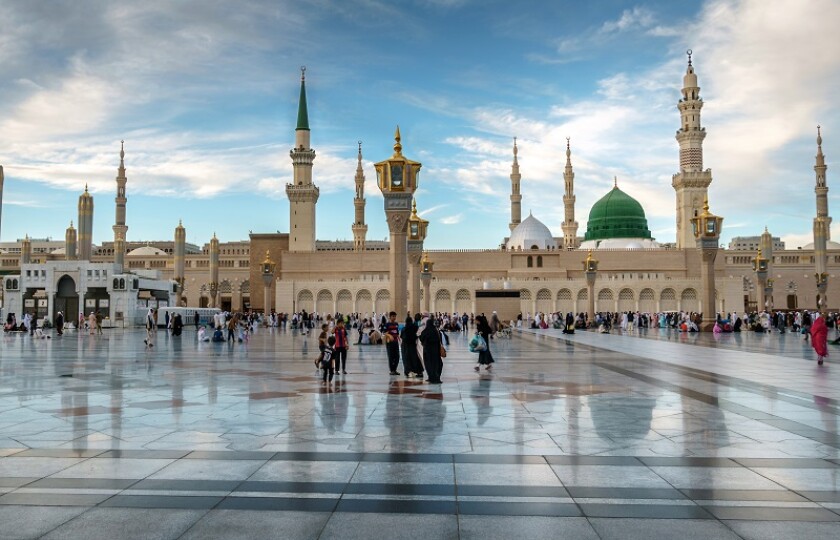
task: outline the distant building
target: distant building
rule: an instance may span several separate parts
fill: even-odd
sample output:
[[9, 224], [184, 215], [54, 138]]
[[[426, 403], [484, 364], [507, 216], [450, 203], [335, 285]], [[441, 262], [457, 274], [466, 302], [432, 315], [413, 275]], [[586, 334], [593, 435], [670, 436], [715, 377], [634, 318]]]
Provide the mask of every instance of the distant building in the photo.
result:
[[[757, 251], [761, 245], [761, 235], [757, 236], [745, 236], [733, 237], [728, 246], [728, 250], [739, 251]], [[773, 251], [785, 251], [785, 243], [778, 237], [772, 236], [773, 247]]]

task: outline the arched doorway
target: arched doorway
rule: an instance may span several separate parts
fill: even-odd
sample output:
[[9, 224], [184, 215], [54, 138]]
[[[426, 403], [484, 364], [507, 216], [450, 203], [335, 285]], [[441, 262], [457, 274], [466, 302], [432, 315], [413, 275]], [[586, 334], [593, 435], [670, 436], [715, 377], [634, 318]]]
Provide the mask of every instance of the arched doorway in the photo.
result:
[[57, 284], [57, 289], [55, 297], [55, 304], [54, 313], [61, 311], [64, 315], [65, 321], [75, 321], [78, 319], [79, 307], [79, 298], [73, 278], [68, 275], [64, 275], [59, 280]]

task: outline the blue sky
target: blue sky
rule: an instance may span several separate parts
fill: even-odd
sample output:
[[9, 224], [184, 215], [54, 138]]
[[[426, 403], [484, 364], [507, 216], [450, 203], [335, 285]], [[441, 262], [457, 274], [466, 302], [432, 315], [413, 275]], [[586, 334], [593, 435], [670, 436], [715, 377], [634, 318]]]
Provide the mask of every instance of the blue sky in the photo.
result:
[[0, 241], [24, 236], [62, 238], [86, 182], [95, 196], [94, 242], [111, 240], [119, 140], [126, 139], [129, 240], [171, 239], [179, 219], [183, 219], [188, 241], [203, 245], [215, 231], [222, 241], [245, 239], [249, 232], [288, 231], [288, 203], [283, 188], [293, 172], [288, 154], [293, 142], [300, 66], [305, 64], [316, 184], [320, 187], [318, 239], [350, 239], [357, 140], [363, 141], [369, 239], [385, 239], [387, 230], [372, 163], [390, 156], [395, 125], [400, 124], [405, 155], [423, 163], [417, 207], [431, 223], [426, 244], [431, 249], [496, 247], [508, 233], [512, 137], [519, 137], [524, 217], [530, 210], [561, 237], [565, 137], [571, 138], [581, 236], [592, 204], [609, 190], [613, 181], [644, 205], [653, 235], [665, 243], [675, 239], [675, 199], [670, 180], [678, 165], [676, 104], [686, 64], [685, 49], [692, 48], [704, 100], [705, 164], [714, 174], [709, 196], [713, 211], [725, 217], [723, 238], [760, 233], [766, 225], [793, 247], [808, 242], [815, 208], [813, 188], [816, 125], [822, 123], [832, 210], [840, 216], [840, 183], [835, 183], [834, 165], [840, 153], [840, 119], [835, 101], [840, 87], [840, 35], [833, 26], [840, 17], [840, 3], [832, 0], [710, 0], [699, 2], [440, 0], [335, 0], [242, 2], [149, 0], [135, 3], [85, 0], [16, 2], [0, 0], [0, 161], [6, 173]]

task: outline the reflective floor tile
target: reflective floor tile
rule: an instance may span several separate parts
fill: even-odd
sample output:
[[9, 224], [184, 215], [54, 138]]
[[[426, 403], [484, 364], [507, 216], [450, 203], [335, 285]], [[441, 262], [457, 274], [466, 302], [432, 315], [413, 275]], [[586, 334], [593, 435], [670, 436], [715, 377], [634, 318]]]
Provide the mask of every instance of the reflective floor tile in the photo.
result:
[[521, 486], [562, 486], [561, 482], [549, 465], [493, 465], [456, 463], [455, 468], [456, 484], [477, 485], [503, 485], [507, 484]]
[[47, 540], [75, 540], [83, 538], [87, 540], [112, 540], [118, 538], [122, 540], [170, 540], [178, 537], [207, 512], [206, 510], [137, 509], [133, 508], [93, 508], [76, 518], [60, 526], [44, 537]]
[[192, 479], [215, 480], [245, 480], [262, 466], [264, 462], [258, 461], [210, 460], [196, 459], [181, 459], [169, 465], [150, 476], [149, 479]]
[[724, 522], [745, 540], [785, 540], [796, 539], [819, 540], [835, 540], [840, 537], [840, 523], [777, 521], [766, 521], [760, 522], [752, 521], [729, 520]]
[[352, 483], [418, 484], [454, 484], [454, 473], [452, 464], [432, 463], [379, 463], [361, 462], [351, 480]]
[[590, 518], [589, 521], [602, 540], [672, 540], [676, 539], [685, 540], [739, 540], [739, 536], [735, 534], [720, 522], [708, 519], [701, 520], [681, 519], [643, 519], [621, 518], [616, 519], [598, 518]]
[[0, 506], [0, 538], [11, 540], [16, 539], [28, 539], [41, 537], [57, 527], [90, 509], [88, 507], [68, 506], [61, 507], [53, 506]]
[[254, 481], [314, 482], [348, 482], [357, 468], [357, 462], [337, 461], [281, 461], [276, 460], [265, 463], [248, 479]]
[[552, 468], [565, 486], [610, 487], [645, 488], [671, 488], [670, 484], [648, 468], [640, 466], [635, 467], [584, 465], [551, 465]]
[[318, 538], [327, 521], [330, 517], [330, 513], [279, 511], [223, 510], [211, 510], [188, 530], [179, 540], [246, 540], [276, 538], [282, 538], [306, 540]]
[[393, 540], [397, 534], [401, 539], [412, 540], [458, 540], [458, 523], [456, 515], [412, 514], [337, 513], [332, 515], [321, 533], [320, 540]]
[[697, 489], [756, 489], [761, 490], [784, 489], [782, 486], [748, 469], [733, 467], [714, 468], [704, 467], [652, 467], [653, 471], [676, 488]]
[[143, 479], [175, 461], [170, 459], [113, 459], [101, 458], [99, 459], [90, 459], [61, 471], [51, 476], [53, 478], [102, 478], [125, 479]]
[[485, 516], [463, 515], [459, 517], [460, 540], [509, 540], [515, 538], [550, 538], [556, 540], [599, 540], [598, 535], [585, 518], [571, 517], [513, 516]]

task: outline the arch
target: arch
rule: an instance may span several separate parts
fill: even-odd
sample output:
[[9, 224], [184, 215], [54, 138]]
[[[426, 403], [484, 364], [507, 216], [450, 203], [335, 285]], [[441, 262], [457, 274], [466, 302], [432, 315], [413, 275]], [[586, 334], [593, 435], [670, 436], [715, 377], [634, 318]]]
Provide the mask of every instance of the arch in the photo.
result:
[[654, 313], [656, 310], [656, 305], [655, 292], [649, 288], [645, 288], [640, 292], [639, 299], [639, 310], [644, 313]]
[[688, 288], [683, 290], [681, 294], [681, 305], [680, 307], [682, 311], [691, 312], [697, 312], [700, 310], [696, 290], [692, 288]]
[[231, 283], [227, 280], [223, 280], [219, 285], [219, 286], [218, 290], [220, 294], [231, 294], [232, 292], [232, 287]]
[[674, 289], [670, 288], [665, 288], [660, 294], [660, 311], [676, 311], [677, 309], [676, 294]]
[[390, 311], [390, 303], [391, 299], [389, 290], [385, 289], [380, 289], [376, 294], [375, 308], [377, 313], [386, 313]]
[[621, 312], [635, 311], [635, 297], [634, 292], [628, 288], [624, 288], [620, 290], [619, 294], [618, 311]]
[[536, 259], [536, 265], [538, 268], [542, 268], [543, 266], [543, 257], [540, 255], [538, 255]]
[[533, 267], [533, 256], [529, 255], [527, 257], [527, 267], [529, 268]]
[[601, 289], [596, 297], [597, 301], [596, 306], [596, 311], [601, 312], [609, 312], [613, 311], [615, 307], [614, 301], [613, 291], [609, 289]]
[[246, 280], [241, 284], [240, 289], [240, 293], [243, 294], [249, 294], [250, 292], [250, 280]]
[[79, 295], [76, 288], [76, 284], [73, 278], [68, 275], [63, 275], [57, 283], [54, 308], [56, 312], [60, 311], [65, 315], [66, 321], [75, 320], [75, 316], [79, 311]]
[[317, 295], [316, 306], [316, 312], [323, 314], [332, 313], [334, 308], [333, 299], [333, 295], [331, 291], [324, 289], [319, 291]]
[[574, 304], [571, 290], [565, 288], [558, 291], [556, 299], [556, 311], [564, 313], [574, 312], [575, 308]]
[[115, 290], [119, 289], [119, 280], [118, 278], [114, 278], [112, 288]]
[[432, 309], [437, 312], [449, 312], [452, 306], [451, 301], [451, 296], [450, 292], [446, 289], [439, 289], [435, 294], [435, 304]]
[[356, 297], [356, 311], [360, 313], [370, 315], [374, 310], [374, 306], [371, 292], [366, 289], [362, 289], [357, 292]]
[[524, 316], [526, 314], [530, 314], [533, 316], [534, 307], [532, 303], [532, 294], [530, 290], [526, 289], [521, 289], [520, 294], [520, 310]]
[[472, 311], [472, 297], [470, 293], [467, 289], [460, 289], [456, 292], [455, 299], [455, 310], [459, 313], [467, 313]]
[[588, 289], [584, 288], [579, 290], [577, 296], [577, 300], [580, 302], [584, 301], [588, 301], [589, 294], [588, 293]]
[[553, 308], [552, 303], [552, 295], [550, 290], [543, 288], [538, 291], [536, 297], [536, 311], [544, 313], [551, 313]]
[[350, 314], [353, 310], [353, 299], [352, 295], [350, 291], [346, 289], [338, 290], [337, 296], [336, 307], [336, 311], [342, 314]]
[[301, 311], [305, 310], [309, 312], [314, 312], [314, 297], [312, 292], [306, 289], [303, 289], [298, 293], [296, 307], [296, 311]]

